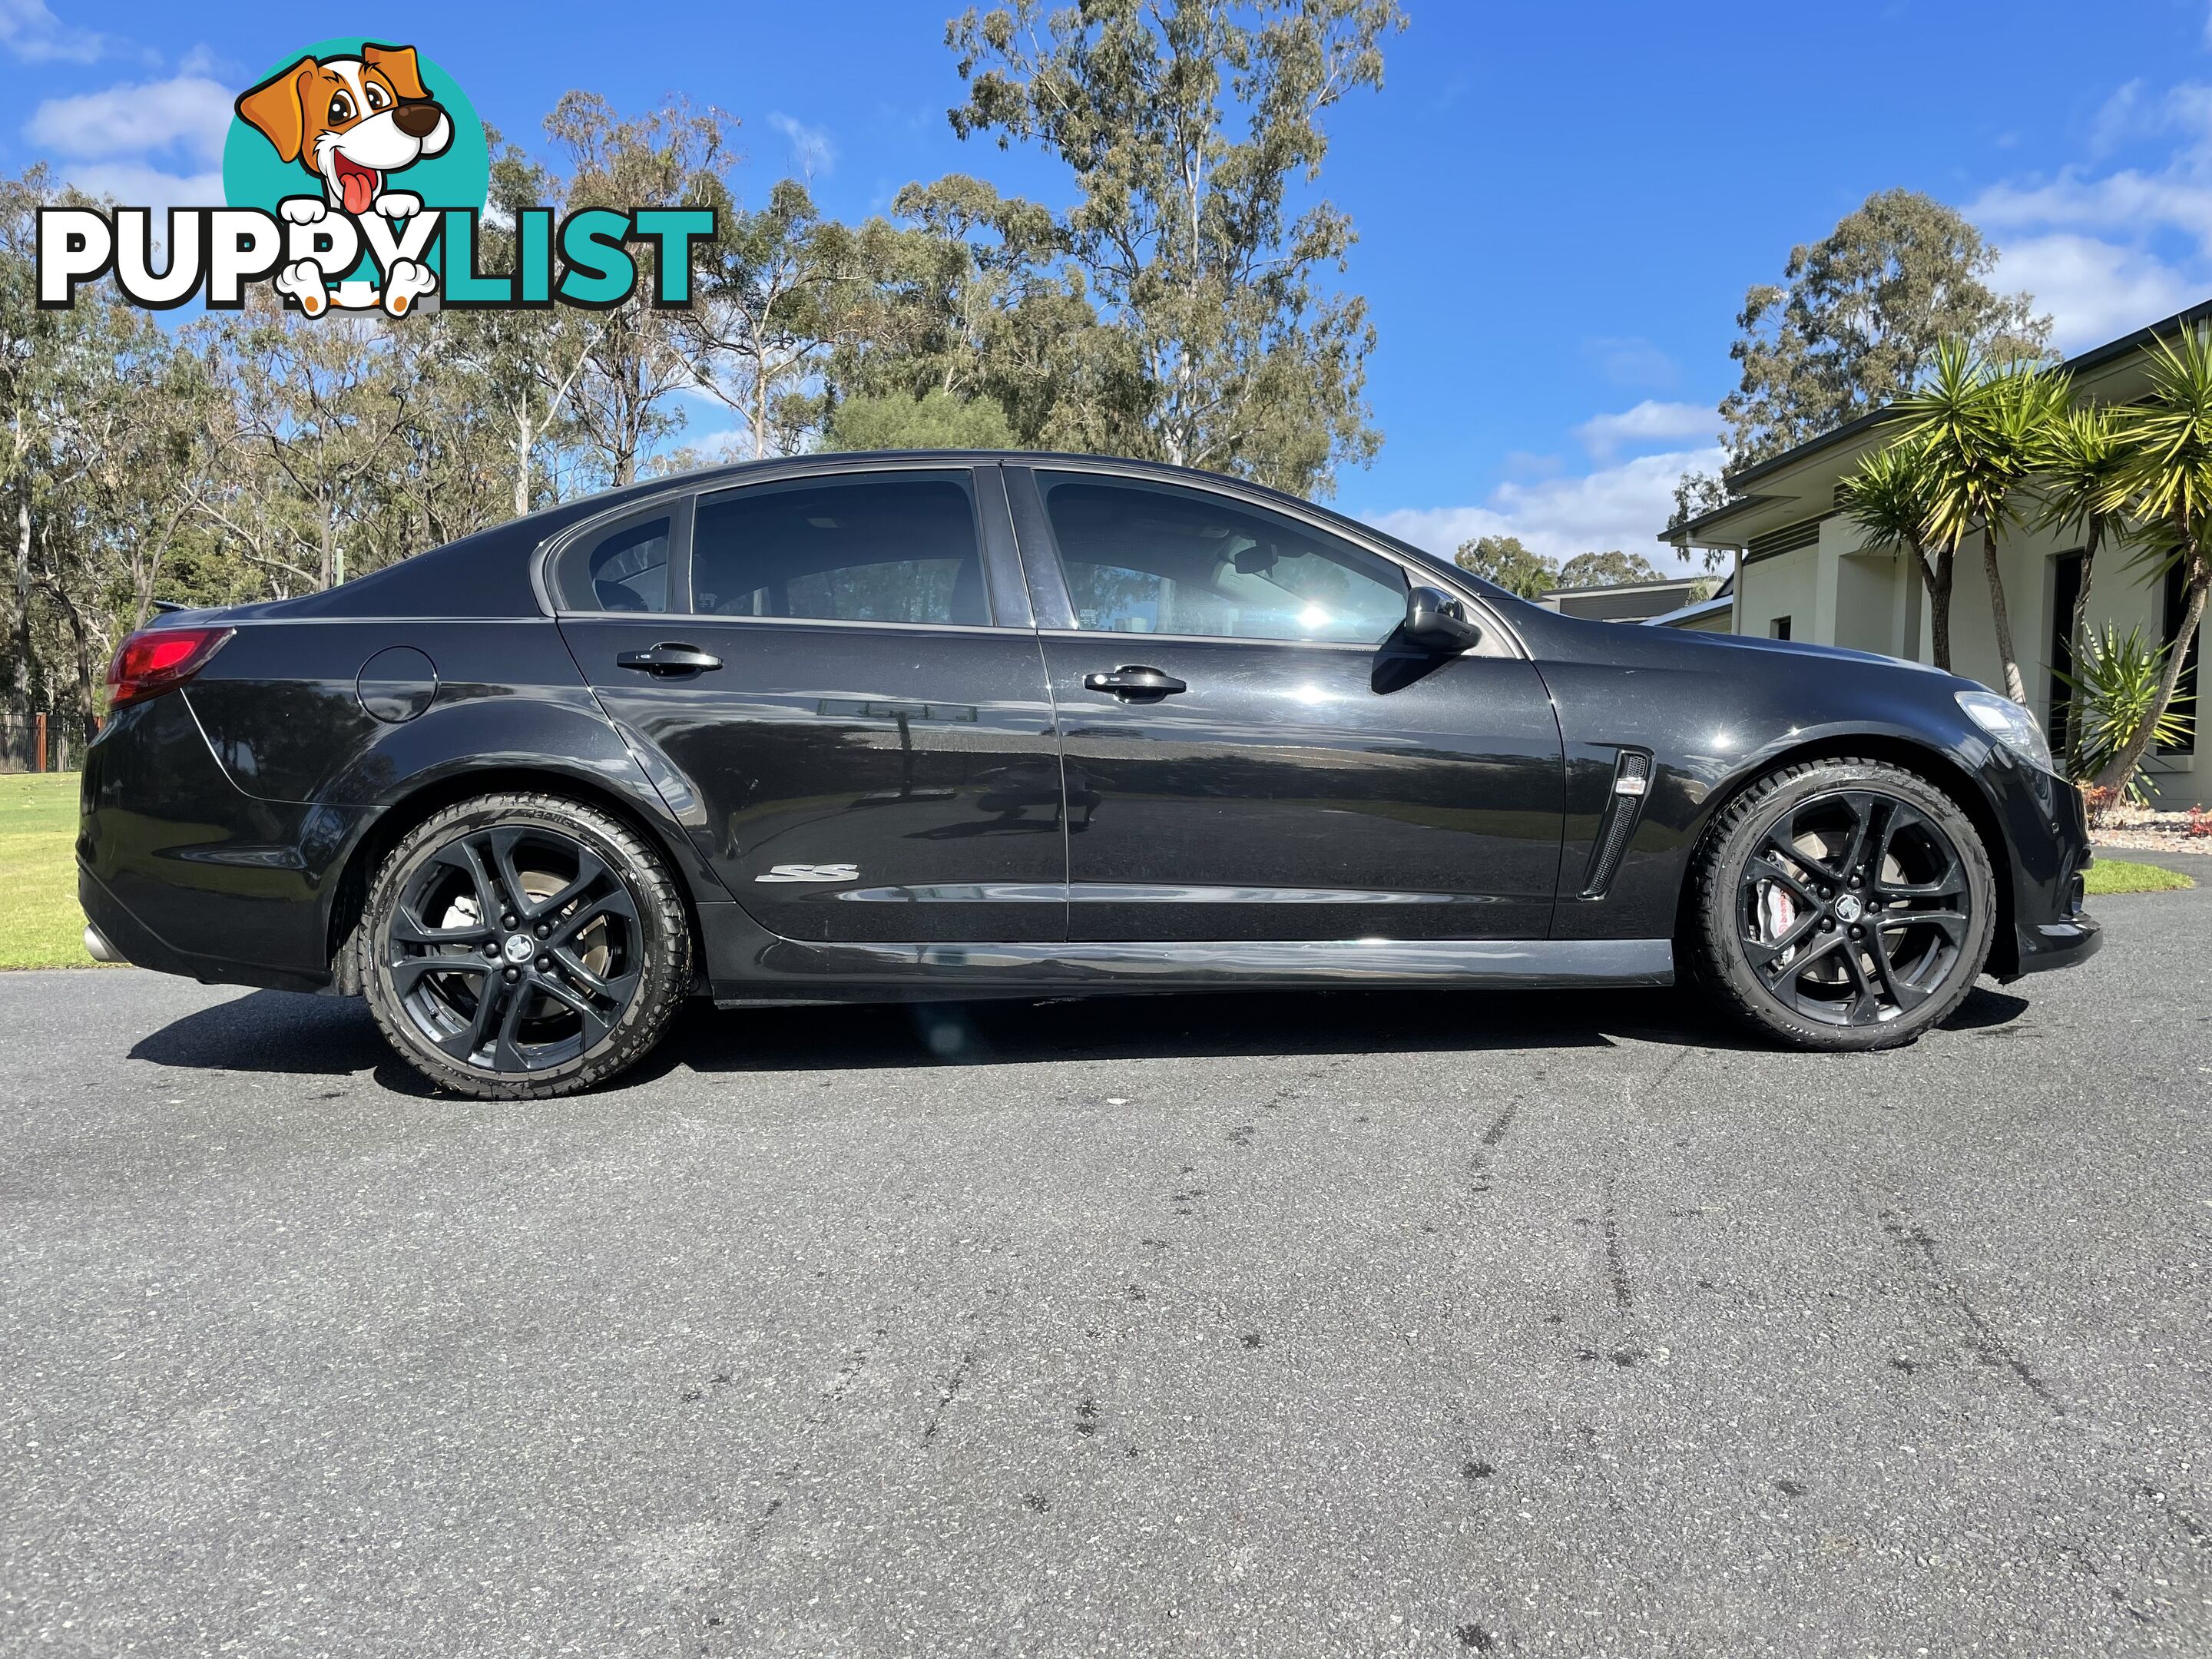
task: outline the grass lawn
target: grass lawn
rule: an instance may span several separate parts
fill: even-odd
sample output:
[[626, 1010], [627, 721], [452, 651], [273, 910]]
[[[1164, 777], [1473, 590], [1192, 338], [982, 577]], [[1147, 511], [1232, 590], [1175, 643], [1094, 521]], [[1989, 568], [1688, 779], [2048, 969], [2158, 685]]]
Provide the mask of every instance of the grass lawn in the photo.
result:
[[0, 969], [94, 965], [81, 942], [85, 920], [78, 904], [73, 845], [77, 825], [79, 780], [76, 774], [0, 775]]
[[2153, 865], [2100, 855], [2085, 877], [2086, 893], [2094, 896], [2177, 890], [2195, 886], [2192, 878]]

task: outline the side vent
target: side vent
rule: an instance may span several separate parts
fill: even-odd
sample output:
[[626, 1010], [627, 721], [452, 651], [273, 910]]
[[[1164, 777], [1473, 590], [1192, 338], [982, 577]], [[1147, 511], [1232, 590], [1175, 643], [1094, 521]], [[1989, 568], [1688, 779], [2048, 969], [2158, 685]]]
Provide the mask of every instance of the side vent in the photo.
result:
[[1644, 751], [1624, 749], [1619, 752], [1609, 799], [1596, 836], [1579, 896], [1583, 899], [1600, 899], [1607, 892], [1629, 844], [1650, 786], [1652, 757]]

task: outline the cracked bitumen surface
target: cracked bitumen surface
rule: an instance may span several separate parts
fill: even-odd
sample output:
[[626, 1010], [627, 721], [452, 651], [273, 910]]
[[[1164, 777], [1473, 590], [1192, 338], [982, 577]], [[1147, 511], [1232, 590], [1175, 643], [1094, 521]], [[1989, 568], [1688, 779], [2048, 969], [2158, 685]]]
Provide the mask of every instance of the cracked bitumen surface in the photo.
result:
[[1748, 1048], [1677, 995], [1304, 995], [689, 1015], [647, 1069], [598, 1096], [535, 1106], [431, 1098], [386, 1052], [357, 1004], [201, 988], [133, 971], [0, 975], [0, 1651], [65, 1654], [2203, 1654], [2212, 1645], [2212, 890], [2100, 901], [2109, 945], [2082, 969], [1978, 992], [1952, 1025], [1902, 1054], [1820, 1058]]

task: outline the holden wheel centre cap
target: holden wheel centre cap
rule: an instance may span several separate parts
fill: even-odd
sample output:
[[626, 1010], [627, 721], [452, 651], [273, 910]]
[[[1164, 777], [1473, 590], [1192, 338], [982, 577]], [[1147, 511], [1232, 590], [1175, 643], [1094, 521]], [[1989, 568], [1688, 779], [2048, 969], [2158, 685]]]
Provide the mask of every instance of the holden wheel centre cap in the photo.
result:
[[530, 962], [536, 951], [536, 941], [528, 934], [518, 933], [507, 936], [502, 949], [502, 955], [508, 964], [519, 966]]
[[1838, 918], [1846, 923], [1857, 922], [1863, 913], [1863, 903], [1856, 894], [1846, 893], [1838, 898], [1834, 905], [1834, 911]]

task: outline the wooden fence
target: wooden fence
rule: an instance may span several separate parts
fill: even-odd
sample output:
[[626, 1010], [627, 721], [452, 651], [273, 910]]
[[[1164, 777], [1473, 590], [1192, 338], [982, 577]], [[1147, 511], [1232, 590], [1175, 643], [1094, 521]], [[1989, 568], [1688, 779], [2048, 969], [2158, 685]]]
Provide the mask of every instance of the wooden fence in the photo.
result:
[[68, 771], [74, 769], [81, 759], [79, 717], [72, 713], [40, 712], [27, 714], [0, 714], [0, 774]]

